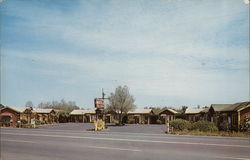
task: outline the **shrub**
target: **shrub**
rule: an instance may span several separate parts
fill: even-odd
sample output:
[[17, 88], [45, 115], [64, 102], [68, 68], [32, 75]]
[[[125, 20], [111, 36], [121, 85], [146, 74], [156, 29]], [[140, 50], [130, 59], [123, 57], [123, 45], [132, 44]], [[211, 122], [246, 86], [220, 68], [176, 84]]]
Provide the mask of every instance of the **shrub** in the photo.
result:
[[128, 123], [131, 124], [135, 124], [135, 119], [129, 119]]
[[117, 125], [118, 123], [119, 125], [119, 121], [114, 119], [110, 122], [115, 124]]
[[46, 124], [46, 122], [42, 120], [43, 121], [40, 121], [41, 126], [42, 125]]
[[6, 127], [10, 127], [10, 122], [1, 122], [1, 126]]
[[141, 124], [148, 124], [147, 120], [143, 120], [142, 119]]
[[33, 125], [31, 124], [22, 124], [22, 126], [21, 124], [22, 128], [33, 128]]
[[219, 127], [219, 130], [226, 131], [230, 130], [229, 129], [229, 125], [228, 122], [224, 120], [222, 123], [220, 123], [218, 127]]
[[27, 124], [29, 122], [27, 120], [23, 119], [21, 119], [21, 124]]
[[246, 132], [250, 132], [250, 116], [248, 116], [241, 122], [240, 127], [240, 131]]
[[156, 121], [157, 124], [162, 124], [162, 121], [158, 119]]
[[70, 112], [68, 111], [60, 111], [59, 114], [58, 119], [59, 123], [65, 123], [69, 121], [70, 117]]
[[37, 120], [36, 118], [35, 123], [37, 125], [42, 125], [46, 124], [46, 122], [42, 120]]
[[208, 122], [208, 121], [201, 120], [201, 121], [196, 122], [191, 125], [190, 130], [196, 130], [204, 132], [213, 132], [218, 131], [218, 129], [216, 125], [212, 122]]
[[182, 119], [178, 119], [170, 121], [170, 127], [174, 127], [172, 128], [177, 131], [181, 131], [188, 130], [190, 127], [190, 122]]

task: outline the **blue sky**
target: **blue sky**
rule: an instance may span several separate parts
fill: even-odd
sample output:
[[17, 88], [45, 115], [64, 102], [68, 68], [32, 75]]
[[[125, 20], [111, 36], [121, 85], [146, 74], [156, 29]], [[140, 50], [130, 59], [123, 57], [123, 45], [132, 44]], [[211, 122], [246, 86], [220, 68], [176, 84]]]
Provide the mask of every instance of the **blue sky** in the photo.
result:
[[249, 100], [249, 5], [242, 0], [213, 0], [209, 1], [161, 0], [163, 1], [139, 0], [132, 1], [122, 0], [107, 1], [99, 0], [5, 0], [1, 5], [1, 104], [20, 107], [24, 106], [26, 101], [30, 100], [36, 105], [43, 101], [49, 101], [62, 99], [75, 101], [78, 106], [85, 108], [93, 108], [93, 98], [101, 96], [102, 87], [108, 96], [119, 85], [127, 85], [136, 99], [136, 104], [139, 109], [148, 106], [171, 106], [177, 108], [183, 105], [194, 107], [198, 105], [209, 105], [213, 103], [232, 103]]

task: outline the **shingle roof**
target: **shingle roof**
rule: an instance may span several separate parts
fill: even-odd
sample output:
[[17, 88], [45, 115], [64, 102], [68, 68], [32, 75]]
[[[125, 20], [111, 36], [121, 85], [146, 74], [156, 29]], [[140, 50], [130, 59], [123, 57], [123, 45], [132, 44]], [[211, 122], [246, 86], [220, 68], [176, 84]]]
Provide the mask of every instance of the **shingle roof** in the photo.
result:
[[74, 110], [69, 114], [72, 115], [83, 115], [83, 113], [84, 115], [83, 110]]
[[54, 109], [45, 109], [37, 108], [33, 108], [32, 112], [37, 113], [49, 113]]
[[165, 109], [159, 112], [159, 114], [160, 114], [165, 111], [167, 110], [172, 113], [175, 114], [179, 113], [178, 112], [170, 108], [165, 108]]
[[230, 106], [231, 105], [233, 104], [211, 104], [211, 106], [214, 110], [215, 112], [219, 112], [224, 110]]
[[86, 109], [88, 110], [83, 110], [84, 112], [84, 114], [95, 114], [96, 113], [95, 109]]
[[250, 101], [246, 101], [248, 102], [241, 102], [230, 105], [227, 107], [222, 109], [221, 111], [236, 111], [240, 110], [240, 109], [245, 107], [249, 105], [250, 105]]
[[198, 108], [200, 109], [196, 108], [187, 108], [185, 112], [185, 114], [197, 114], [204, 110], [203, 108]]
[[96, 113], [94, 109], [90, 110], [84, 110], [80, 109], [82, 110], [74, 110], [69, 114], [72, 115], [78, 115], [91, 114], [95, 114]]
[[209, 112], [209, 108], [205, 108], [200, 112], [205, 113]]
[[151, 109], [134, 109], [133, 111], [129, 111], [128, 114], [148, 114], [153, 110]]
[[1, 110], [8, 108], [17, 112], [20, 113], [20, 110], [16, 108], [8, 106], [6, 106], [0, 109]]
[[14, 109], [22, 113], [23, 112], [24, 112], [26, 108], [24, 107], [19, 107], [21, 108], [17, 107], [13, 107]]

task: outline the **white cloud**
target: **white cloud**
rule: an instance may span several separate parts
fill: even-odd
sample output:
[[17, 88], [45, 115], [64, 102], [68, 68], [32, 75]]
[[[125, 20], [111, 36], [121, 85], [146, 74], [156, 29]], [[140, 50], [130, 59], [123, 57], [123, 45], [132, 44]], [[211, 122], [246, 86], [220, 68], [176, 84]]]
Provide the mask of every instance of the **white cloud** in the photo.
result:
[[[132, 58], [117, 62], [112, 60], [104, 60], [93, 57], [78, 56], [76, 57], [60, 53], [31, 53], [25, 56], [19, 53], [9, 52], [5, 52], [18, 57], [32, 59], [40, 63], [58, 65], [58, 68], [70, 66], [74, 72], [65, 72], [62, 78], [58, 78], [58, 81], [66, 85], [75, 85], [84, 82], [90, 83], [84, 85], [94, 85], [98, 86], [103, 85], [109, 88], [113, 88], [118, 85], [128, 85], [131, 89], [132, 93], [136, 95], [167, 97], [171, 96], [176, 97], [184, 97], [187, 99], [195, 99], [196, 97], [205, 101], [207, 99], [218, 99], [218, 95], [230, 98], [234, 97], [238, 94], [248, 95], [248, 90], [244, 87], [249, 86], [247, 76], [244, 71], [236, 71], [229, 73], [218, 70], [208, 70], [196, 69], [203, 67], [198, 63], [182, 64], [182, 60], [178, 59], [174, 61], [160, 57], [152, 57], [149, 59], [148, 57], [137, 59]], [[51, 74], [54, 72], [47, 71]], [[56, 73], [54, 76], [58, 76]]]
[[[236, 96], [246, 97], [250, 94], [245, 87], [249, 87], [247, 71], [249, 70], [249, 48], [241, 45], [227, 45], [221, 33], [225, 30], [228, 35], [249, 32], [249, 20], [243, 21], [239, 28], [245, 31], [231, 31], [228, 27], [242, 16], [242, 8], [225, 1], [216, 3], [209, 2], [197, 3], [186, 2], [184, 6], [177, 3], [161, 1], [148, 11], [148, 7], [138, 1], [131, 4], [113, 1], [106, 8], [98, 10], [95, 4], [88, 4], [84, 2], [67, 14], [59, 10], [52, 10], [36, 6], [23, 6], [19, 8], [8, 8], [6, 14], [23, 18], [17, 25], [26, 28], [25, 33], [44, 39], [55, 37], [72, 49], [76, 48], [81, 51], [61, 51], [59, 47], [57, 51], [44, 47], [38, 48], [39, 51], [34, 51], [7, 49], [3, 49], [4, 55], [33, 60], [39, 64], [55, 66], [55, 70], [50, 70], [38, 68], [33, 68], [29, 71], [38, 72], [46, 76], [62, 77], [57, 81], [66, 85], [75, 85], [84, 82], [91, 83], [97, 87], [103, 85], [112, 88], [119, 84], [128, 85], [136, 95], [155, 96], [166, 97], [171, 96], [194, 100], [198, 98], [204, 100], [230, 99]], [[174, 9], [168, 6], [169, 3], [173, 3]], [[68, 69], [69, 69], [59, 73], [58, 70]], [[230, 41], [234, 37], [228, 37]]]

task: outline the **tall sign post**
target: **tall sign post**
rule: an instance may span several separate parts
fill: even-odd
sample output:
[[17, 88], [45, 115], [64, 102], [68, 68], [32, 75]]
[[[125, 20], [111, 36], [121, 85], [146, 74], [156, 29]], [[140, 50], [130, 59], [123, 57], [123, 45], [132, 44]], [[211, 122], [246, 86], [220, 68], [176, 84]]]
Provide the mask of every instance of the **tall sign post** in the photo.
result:
[[94, 100], [96, 111], [96, 119], [99, 120], [97, 119], [102, 119], [103, 117], [104, 112], [103, 114], [104, 111], [104, 99], [102, 98], [95, 98]]
[[96, 109], [95, 112], [96, 110], [96, 115], [95, 130], [101, 130], [105, 128], [104, 117], [104, 109], [105, 105], [104, 100], [109, 98], [105, 98], [105, 94], [102, 88], [102, 98], [95, 98], [94, 100], [94, 104]]

